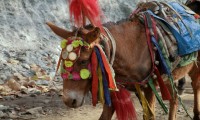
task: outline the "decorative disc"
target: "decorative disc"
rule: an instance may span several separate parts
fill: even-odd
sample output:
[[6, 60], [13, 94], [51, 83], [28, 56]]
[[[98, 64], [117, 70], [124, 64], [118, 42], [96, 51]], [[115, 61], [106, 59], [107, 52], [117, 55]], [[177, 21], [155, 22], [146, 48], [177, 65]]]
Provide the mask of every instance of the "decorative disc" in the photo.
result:
[[80, 74], [81, 78], [84, 79], [88, 79], [90, 76], [90, 71], [87, 69], [81, 69]]
[[72, 44], [68, 45], [67, 45], [66, 49], [69, 53], [70, 52], [74, 49], [73, 48]]
[[65, 66], [68, 67], [72, 67], [73, 66], [73, 62], [71, 61], [64, 61]]
[[65, 50], [63, 50], [62, 53], [62, 57], [63, 59], [67, 59], [68, 55], [68, 52]]
[[68, 57], [70, 58], [68, 59], [73, 61], [76, 60], [77, 56], [78, 55], [74, 52], [70, 52]]

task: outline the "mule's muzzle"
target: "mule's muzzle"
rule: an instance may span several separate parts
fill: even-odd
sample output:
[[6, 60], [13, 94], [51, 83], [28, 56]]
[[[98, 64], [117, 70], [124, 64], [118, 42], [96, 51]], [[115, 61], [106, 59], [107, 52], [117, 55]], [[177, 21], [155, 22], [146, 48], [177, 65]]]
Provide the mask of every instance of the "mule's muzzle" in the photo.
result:
[[81, 106], [83, 104], [78, 105], [78, 103], [76, 99], [71, 99], [67, 101], [66, 102], [63, 98], [63, 103], [64, 101], [65, 105], [71, 108], [76, 108]]
[[76, 95], [78, 96], [74, 95], [76, 96], [72, 95], [74, 96], [68, 95], [63, 95], [63, 101], [65, 104], [67, 106], [71, 108], [76, 108], [82, 106], [84, 98], [83, 96], [82, 98], [80, 94], [80, 96]]

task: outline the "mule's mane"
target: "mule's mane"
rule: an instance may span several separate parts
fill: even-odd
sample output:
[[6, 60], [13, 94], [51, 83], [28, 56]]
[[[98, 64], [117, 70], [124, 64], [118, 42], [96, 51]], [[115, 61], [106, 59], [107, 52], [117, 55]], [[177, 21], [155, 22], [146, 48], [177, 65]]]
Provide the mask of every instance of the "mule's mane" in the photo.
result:
[[[118, 25], [125, 22], [132, 21], [136, 20], [138, 17], [137, 16], [133, 16], [135, 17], [130, 19], [131, 18], [125, 18], [115, 22], [110, 21], [103, 24], [104, 27], [108, 27], [112, 25]], [[94, 28], [92, 24], [89, 24], [83, 27], [88, 30], [89, 30]]]
[[111, 25], [118, 25], [125, 22], [130, 21], [130, 19], [128, 18], [124, 18], [126, 19], [122, 19], [118, 21], [114, 22], [110, 21], [106, 23], [103, 24], [103, 26], [107, 27]]

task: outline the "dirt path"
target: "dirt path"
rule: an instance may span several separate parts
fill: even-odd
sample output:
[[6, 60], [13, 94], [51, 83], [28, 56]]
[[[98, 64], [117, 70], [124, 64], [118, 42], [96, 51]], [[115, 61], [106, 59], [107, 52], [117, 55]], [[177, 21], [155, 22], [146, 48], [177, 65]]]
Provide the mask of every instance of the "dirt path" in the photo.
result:
[[[92, 106], [88, 99], [87, 101], [82, 107], [75, 109], [68, 108], [64, 105], [60, 96], [56, 94], [45, 93], [37, 96], [27, 96], [29, 95], [14, 97], [8, 97], [0, 100], [0, 104], [5, 106], [9, 106], [6, 113], [6, 110], [4, 110], [7, 116], [3, 117], [1, 117], [1, 120], [13, 120], [97, 120], [99, 117], [101, 113], [102, 109], [102, 105], [100, 104], [99, 104], [95, 107]], [[182, 97], [184, 103], [187, 108], [187, 109], [192, 116], [193, 116], [193, 96], [192, 91], [190, 86], [189, 85], [186, 89], [185, 93]], [[140, 105], [138, 100], [134, 94], [132, 94], [133, 99], [136, 109], [138, 116], [138, 120], [142, 120], [142, 109]], [[167, 115], [164, 113], [159, 104], [156, 104], [156, 113], [157, 119], [163, 120], [167, 120]], [[186, 114], [182, 108], [181, 106], [180, 109], [177, 114], [178, 118], [178, 120], [190, 120], [190, 118], [186, 116]], [[115, 116], [114, 115], [113, 120], [115, 120]], [[166, 104], [168, 105], [167, 101]], [[1, 106], [0, 109], [1, 111]]]

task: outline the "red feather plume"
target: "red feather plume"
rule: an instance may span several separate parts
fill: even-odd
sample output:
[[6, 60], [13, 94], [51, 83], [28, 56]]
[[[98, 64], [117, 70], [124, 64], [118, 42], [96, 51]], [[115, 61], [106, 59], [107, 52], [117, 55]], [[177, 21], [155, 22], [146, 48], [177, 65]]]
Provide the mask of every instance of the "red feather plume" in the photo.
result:
[[91, 24], [92, 24], [100, 28], [102, 28], [101, 20], [100, 18], [102, 14], [102, 13], [98, 4], [98, 1], [96, 0], [69, 0], [69, 4], [70, 16], [71, 20], [74, 19], [74, 23], [79, 27], [83, 26], [84, 25], [83, 21], [84, 17], [86, 17], [90, 20]]
[[112, 103], [116, 112], [116, 113], [118, 120], [137, 120], [136, 110], [135, 109], [132, 102], [130, 93], [125, 89], [123, 88], [119, 88], [119, 91], [112, 92], [111, 95], [112, 99]]

